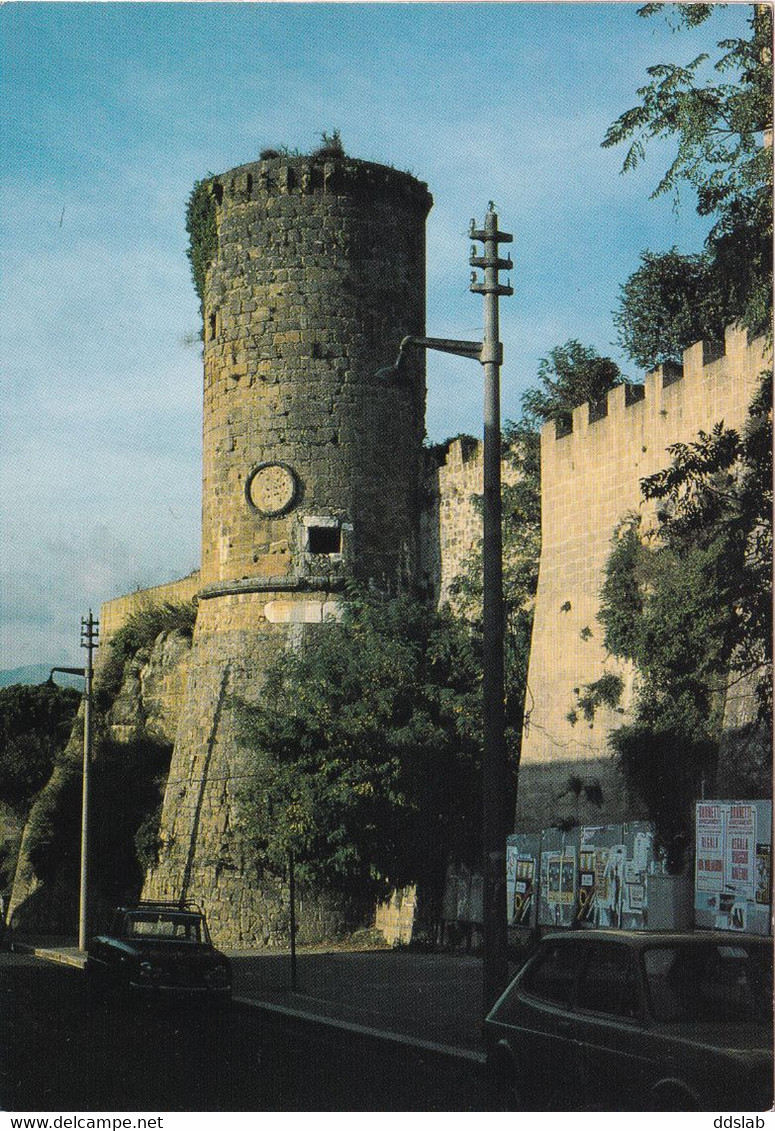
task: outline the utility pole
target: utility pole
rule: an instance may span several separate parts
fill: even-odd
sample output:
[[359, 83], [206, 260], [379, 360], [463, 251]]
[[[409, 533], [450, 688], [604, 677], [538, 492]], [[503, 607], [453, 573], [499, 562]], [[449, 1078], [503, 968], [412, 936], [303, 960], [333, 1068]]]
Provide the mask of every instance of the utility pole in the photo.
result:
[[485, 370], [484, 391], [484, 444], [483, 448], [484, 482], [483, 517], [483, 709], [484, 725], [482, 823], [484, 868], [483, 905], [483, 1009], [486, 1013], [506, 986], [508, 973], [506, 902], [507, 765], [505, 739], [504, 616], [502, 569], [500, 373], [502, 354], [499, 333], [499, 297], [513, 295], [512, 287], [499, 283], [498, 270], [511, 270], [513, 261], [499, 257], [499, 243], [512, 242], [512, 235], [498, 230], [498, 219], [491, 202], [481, 231], [471, 221], [470, 239], [484, 243], [484, 254], [480, 256], [473, 247], [469, 264], [484, 270], [484, 282], [472, 281], [470, 291], [484, 295], [484, 328], [481, 360]]
[[93, 671], [93, 651], [98, 646], [97, 640], [99, 624], [89, 609], [88, 617], [81, 620], [81, 645], [88, 652], [84, 672], [84, 725], [81, 844], [79, 920], [79, 950], [83, 952], [87, 946], [88, 918], [90, 787], [91, 743], [91, 714]]
[[491, 201], [481, 230], [472, 219], [469, 238], [484, 243], [482, 256], [472, 247], [470, 265], [485, 270], [483, 283], [472, 273], [470, 291], [484, 295], [484, 329], [482, 342], [408, 336], [401, 341], [395, 365], [378, 371], [378, 376], [390, 382], [402, 379], [405, 351], [409, 347], [436, 350], [478, 360], [485, 369], [484, 400], [483, 614], [483, 712], [482, 825], [484, 894], [483, 907], [483, 1011], [487, 1013], [507, 984], [508, 973], [506, 901], [507, 769], [505, 740], [504, 619], [502, 572], [500, 378], [503, 351], [499, 336], [499, 297], [513, 295], [511, 286], [499, 283], [499, 271], [513, 269], [511, 258], [499, 258], [498, 244], [512, 242], [513, 235], [498, 230], [498, 217]]

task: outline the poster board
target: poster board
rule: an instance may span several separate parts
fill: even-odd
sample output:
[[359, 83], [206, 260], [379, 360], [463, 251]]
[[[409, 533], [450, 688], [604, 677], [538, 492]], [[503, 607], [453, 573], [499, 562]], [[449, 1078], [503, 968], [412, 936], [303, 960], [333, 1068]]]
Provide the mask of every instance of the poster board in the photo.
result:
[[537, 913], [538, 871], [538, 864], [540, 853], [540, 834], [513, 834], [507, 837], [507, 922], [509, 927], [528, 928], [535, 926]]
[[541, 839], [538, 912], [538, 925], [556, 927], [573, 925], [576, 913], [578, 877], [578, 830], [567, 832], [557, 829], [545, 829]]
[[772, 802], [760, 800], [703, 800], [696, 804], [695, 834], [696, 838], [695, 869], [695, 925], [699, 927], [766, 935], [770, 933], [771, 895]]

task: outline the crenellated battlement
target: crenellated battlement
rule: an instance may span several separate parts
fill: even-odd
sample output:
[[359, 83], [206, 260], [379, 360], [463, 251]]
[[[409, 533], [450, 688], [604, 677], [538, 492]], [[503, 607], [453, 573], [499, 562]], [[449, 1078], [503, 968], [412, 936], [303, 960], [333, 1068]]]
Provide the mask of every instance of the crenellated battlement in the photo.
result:
[[[697, 391], [724, 376], [734, 377], [736, 372], [749, 369], [752, 362], [760, 364], [760, 368], [766, 364], [764, 338], [751, 339], [746, 328], [734, 325], [726, 329], [724, 342], [699, 341], [683, 352], [683, 364], [667, 362], [646, 374], [643, 384], [617, 386], [598, 402], [587, 402], [577, 407], [561, 422], [551, 422], [543, 427], [542, 438], [566, 443], [572, 437], [585, 439], [593, 425], [598, 434], [604, 430], [606, 421], [617, 431], [620, 423], [637, 427], [640, 417], [662, 412], [676, 405], [676, 399], [692, 397]], [[667, 389], [675, 390], [665, 395]]]
[[419, 181], [410, 174], [379, 164], [342, 157], [313, 156], [281, 156], [239, 166], [210, 180], [214, 199], [219, 206], [229, 202], [244, 203], [266, 196], [312, 195], [329, 196], [384, 197], [389, 199], [393, 208], [400, 201], [427, 215], [433, 202], [426, 183]]
[[[769, 359], [765, 338], [750, 340], [745, 329], [735, 326], [727, 329], [724, 343], [698, 342], [684, 352], [682, 365], [666, 364], [647, 374], [643, 385], [614, 387], [600, 402], [576, 407], [564, 430], [548, 423], [541, 435], [542, 547], [528, 679], [531, 702], [521, 754], [519, 829], [571, 818], [596, 824], [628, 804], [611, 764], [608, 733], [627, 719], [620, 711], [601, 706], [591, 724], [574, 712], [580, 690], [609, 673], [621, 677], [624, 689], [620, 707], [626, 713], [632, 697], [634, 671], [607, 654], [597, 616], [605, 567], [615, 526], [629, 513], [640, 513], [648, 524], [653, 517], [653, 505], [643, 500], [640, 483], [670, 465], [672, 445], [693, 442], [700, 431], [710, 432], [717, 423], [740, 430]], [[575, 811], [576, 799], [566, 790], [569, 774], [601, 784], [605, 811], [594, 808], [582, 817]]]

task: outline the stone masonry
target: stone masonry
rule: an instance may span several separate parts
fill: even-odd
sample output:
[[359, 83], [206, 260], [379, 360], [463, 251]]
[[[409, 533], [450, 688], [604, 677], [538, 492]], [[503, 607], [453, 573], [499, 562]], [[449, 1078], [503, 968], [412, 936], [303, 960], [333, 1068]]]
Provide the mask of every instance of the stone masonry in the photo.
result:
[[[634, 815], [606, 747], [609, 730], [623, 723], [632, 697], [634, 673], [606, 654], [597, 615], [604, 568], [615, 527], [629, 512], [641, 512], [648, 523], [651, 517], [640, 495], [640, 481], [670, 464], [669, 445], [692, 441], [700, 430], [710, 431], [717, 422], [740, 428], [767, 360], [764, 339], [749, 342], [745, 331], [730, 328], [723, 347], [698, 342], [684, 353], [683, 366], [664, 366], [647, 375], [644, 387], [615, 387], [602, 409], [585, 404], [574, 410], [572, 432], [558, 437], [553, 424], [543, 428], [541, 455], [542, 495], [542, 550], [529, 669], [526, 725], [523, 743], [516, 829], [522, 831], [539, 829], [570, 817], [588, 825], [621, 820]], [[600, 678], [604, 672], [618, 673], [624, 680], [623, 713], [600, 707], [591, 726], [580, 716], [573, 726], [568, 717], [576, 702], [576, 691]], [[567, 787], [571, 776], [602, 787], [603, 805], [586, 802]]]
[[[393, 361], [403, 336], [424, 334], [424, 222], [431, 200], [426, 187], [405, 173], [348, 159], [278, 158], [239, 168], [210, 181], [218, 238], [218, 250], [208, 272], [204, 302], [204, 393], [202, 555], [197, 614], [185, 703], [179, 723], [161, 822], [159, 863], [147, 876], [145, 897], [194, 898], [206, 904], [215, 938], [261, 946], [287, 940], [287, 893], [271, 879], [251, 873], [238, 833], [239, 792], [249, 770], [240, 743], [240, 704], [259, 698], [265, 673], [280, 650], [295, 646], [335, 609], [347, 573], [393, 590], [416, 578], [425, 392], [423, 358], [416, 355], [402, 384], [385, 384], [376, 372]], [[363, 923], [369, 912], [318, 893], [301, 893], [299, 941], [330, 937]]]

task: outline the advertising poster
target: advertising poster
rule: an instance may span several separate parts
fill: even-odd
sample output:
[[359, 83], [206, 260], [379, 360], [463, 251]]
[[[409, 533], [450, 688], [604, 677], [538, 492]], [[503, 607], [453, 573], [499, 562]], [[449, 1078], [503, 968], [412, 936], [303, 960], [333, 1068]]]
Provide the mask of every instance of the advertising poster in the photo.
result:
[[770, 933], [770, 873], [772, 804], [768, 801], [713, 801], [698, 802], [696, 811], [695, 923], [699, 927], [754, 933], [765, 935]]
[[536, 915], [537, 870], [540, 847], [540, 836], [536, 834], [512, 834], [507, 839], [507, 922], [510, 927], [530, 927], [535, 925]]
[[530, 922], [534, 888], [535, 861], [532, 857], [520, 856], [517, 861], [513, 905], [513, 920], [515, 924], [526, 925]]
[[770, 901], [771, 885], [771, 845], [760, 843], [757, 846], [756, 887], [755, 902], [760, 905], [768, 905]]
[[725, 885], [735, 891], [741, 899], [754, 899], [756, 859], [756, 810], [753, 804], [731, 804], [728, 809], [725, 839]]
[[573, 834], [568, 834], [556, 829], [544, 830], [541, 847], [540, 898], [539, 923], [548, 926], [571, 926], [575, 920], [577, 892], [577, 868], [578, 852], [577, 841]]
[[696, 890], [704, 892], [721, 892], [723, 885], [725, 851], [724, 840], [724, 821], [722, 805], [717, 803], [702, 803], [697, 806], [696, 850]]
[[580, 922], [588, 922], [592, 913], [596, 888], [595, 883], [595, 851], [587, 849], [582, 845], [579, 857], [579, 879], [577, 917]]

